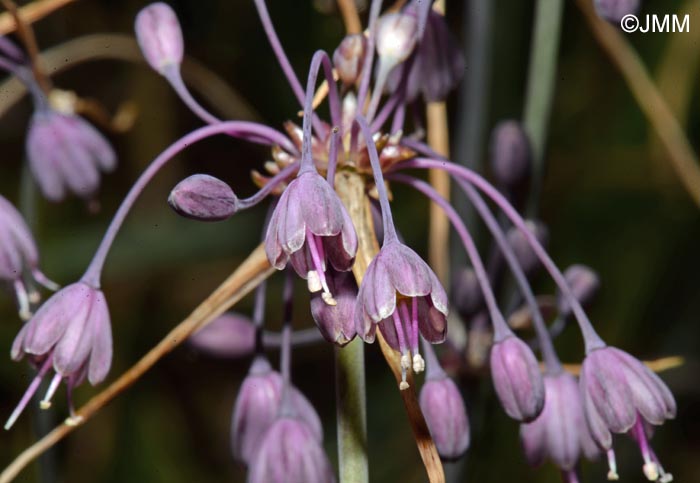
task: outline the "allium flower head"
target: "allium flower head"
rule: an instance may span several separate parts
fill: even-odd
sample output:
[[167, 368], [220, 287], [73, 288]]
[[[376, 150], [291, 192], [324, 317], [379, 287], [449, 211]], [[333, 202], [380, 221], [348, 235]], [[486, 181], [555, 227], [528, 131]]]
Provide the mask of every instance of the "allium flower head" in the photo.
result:
[[448, 460], [458, 459], [467, 451], [470, 441], [469, 423], [463, 398], [454, 382], [441, 371], [434, 377], [428, 377], [420, 392], [419, 403], [434, 442], [441, 457]]
[[[418, 351], [419, 333], [430, 343], [439, 343], [444, 340], [446, 332], [446, 317], [448, 313], [448, 302], [446, 292], [430, 267], [410, 248], [396, 240], [385, 242], [378, 255], [370, 263], [359, 290], [354, 317], [357, 332], [369, 343], [375, 340], [376, 324], [380, 324], [383, 335], [391, 347], [402, 353], [401, 364], [404, 371], [412, 365], [415, 372], [421, 372], [424, 368], [424, 362]], [[402, 387], [408, 387], [403, 377]], [[412, 364], [409, 351], [413, 353]]]
[[69, 191], [84, 199], [89, 199], [95, 195], [100, 185], [100, 171], [109, 172], [116, 167], [116, 156], [108, 141], [90, 124], [77, 115], [60, 113], [54, 110], [44, 108], [35, 110], [30, 123], [27, 141], [27, 154], [31, 170], [44, 196], [51, 201], [62, 201]]
[[307, 280], [309, 289], [312, 293], [322, 291], [323, 300], [330, 305], [335, 305], [335, 301], [326, 280], [326, 261], [337, 271], [348, 271], [352, 266], [357, 249], [357, 237], [351, 220], [344, 206], [328, 182], [313, 169], [304, 172], [291, 182], [282, 194], [270, 220], [265, 240], [265, 250], [272, 265], [278, 269], [283, 269], [289, 261], [300, 276]]
[[29, 297], [22, 278], [23, 273], [25, 269], [31, 273], [35, 280], [51, 289], [56, 290], [58, 286], [45, 277], [38, 268], [39, 256], [35, 241], [29, 229], [22, 216], [8, 200], [0, 195], [0, 281], [8, 282], [14, 285], [20, 308], [20, 316], [24, 319], [30, 318], [29, 303]]
[[277, 419], [265, 434], [256, 453], [253, 458], [248, 475], [247, 483], [331, 483], [335, 481], [335, 476], [329, 461], [319, 441], [314, 432], [306, 422], [292, 417], [285, 416]]
[[[612, 433], [626, 433], [634, 429], [634, 436], [639, 437], [643, 455], [645, 459], [644, 471], [647, 476], [661, 474], [660, 465], [647, 449], [646, 435], [636, 430], [645, 423], [652, 425], [662, 425], [666, 419], [674, 419], [676, 412], [676, 405], [673, 395], [663, 381], [652, 371], [641, 362], [625, 352], [613, 347], [604, 347], [590, 351], [586, 357], [582, 366], [580, 381], [580, 388], [583, 399], [583, 408], [592, 436], [599, 446], [607, 450], [612, 450]], [[616, 475], [613, 458], [611, 460], [611, 476]]]
[[357, 294], [357, 286], [351, 272], [340, 272], [330, 269], [327, 273], [327, 282], [336, 302], [336, 305], [329, 305], [323, 300], [321, 292], [312, 295], [310, 304], [312, 316], [324, 338], [330, 342], [343, 347], [355, 337], [356, 333], [354, 322], [354, 313]]
[[[255, 358], [248, 375], [243, 382], [238, 394], [234, 408], [231, 431], [232, 445], [234, 457], [239, 461], [248, 465], [252, 464], [260, 449], [261, 442], [272, 425], [279, 415], [283, 388], [283, 381], [281, 375], [272, 369], [268, 361], [264, 357], [260, 356]], [[295, 388], [291, 386], [290, 402], [293, 412], [299, 420], [304, 422], [309, 432], [317, 442], [322, 441], [322, 426], [317, 413], [304, 395]]]
[[169, 5], [161, 2], [157, 2], [149, 5], [139, 12], [135, 21], [135, 30], [137, 39], [142, 52], [149, 65], [160, 74], [165, 75], [167, 69], [172, 66], [179, 67], [183, 59], [184, 45], [183, 37], [179, 22], [175, 13]]
[[545, 395], [544, 407], [540, 415], [533, 422], [521, 425], [520, 433], [526, 457], [530, 465], [537, 466], [543, 463], [545, 459], [550, 458], [561, 470], [566, 473], [575, 471], [575, 467], [582, 455], [589, 459], [593, 459], [599, 454], [599, 450], [592, 438], [586, 425], [581, 404], [580, 394], [575, 377], [565, 372], [561, 372], [556, 375], [544, 375]]
[[[69, 389], [81, 383], [86, 377], [91, 384], [95, 385], [104, 380], [110, 368], [112, 356], [112, 338], [109, 311], [103, 292], [79, 281], [65, 287], [48, 299], [22, 328], [15, 339], [10, 353], [14, 360], [20, 360], [26, 355], [41, 368], [39, 378], [52, 366], [55, 373], [45, 397], [42, 401], [42, 407], [49, 407], [51, 399], [62, 379], [66, 379]], [[32, 384], [6, 425], [6, 429], [10, 427], [36, 389]]]
[[510, 335], [499, 341], [495, 342], [491, 349], [490, 360], [492, 378], [496, 392], [505, 411], [513, 419], [526, 422], [532, 421], [539, 416], [544, 405], [545, 391], [543, 380], [536, 358], [528, 345], [514, 335]]

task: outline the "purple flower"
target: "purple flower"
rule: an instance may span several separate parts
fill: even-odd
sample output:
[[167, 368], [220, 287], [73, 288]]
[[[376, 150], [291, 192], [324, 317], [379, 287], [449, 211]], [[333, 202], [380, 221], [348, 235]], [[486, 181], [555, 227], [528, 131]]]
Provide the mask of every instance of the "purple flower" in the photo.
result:
[[[525, 235], [516, 227], [512, 227], [507, 233], [507, 239], [523, 270], [528, 275], [532, 275], [540, 266], [540, 259], [535, 253]], [[546, 225], [538, 221], [527, 220], [526, 223], [528, 230], [533, 233], [542, 246], [546, 246], [549, 238], [549, 233]]]
[[65, 114], [49, 109], [39, 109], [34, 112], [30, 123], [26, 147], [30, 168], [45, 197], [54, 202], [63, 200], [68, 191], [88, 200], [95, 195], [100, 185], [100, 171], [109, 172], [116, 167], [116, 158], [113, 149], [104, 137], [92, 126], [79, 116], [70, 114]]
[[455, 383], [440, 370], [434, 377], [428, 377], [420, 392], [419, 403], [434, 442], [441, 457], [450, 460], [458, 459], [468, 450], [470, 439], [469, 422], [464, 401]]
[[164, 76], [169, 67], [174, 66], [179, 67], [183, 59], [184, 45], [182, 32], [176, 14], [168, 4], [158, 2], [149, 5], [141, 10], [138, 14], [135, 21], [135, 30], [138, 42], [144, 57], [152, 68]]
[[336, 305], [328, 305], [319, 292], [312, 294], [310, 305], [313, 318], [321, 333], [327, 341], [342, 347], [348, 343], [355, 337], [356, 333], [354, 322], [354, 315], [357, 292], [357, 286], [351, 272], [340, 272], [330, 269], [327, 273], [327, 281], [329, 288], [334, 295]]
[[496, 392], [505, 411], [512, 418], [519, 421], [528, 422], [533, 420], [539, 416], [544, 405], [545, 391], [543, 380], [536, 358], [528, 345], [514, 335], [511, 335], [494, 343], [490, 353], [491, 374]]
[[[390, 93], [398, 90], [406, 69], [410, 69], [406, 83], [406, 100], [410, 102], [416, 99], [420, 94], [428, 102], [444, 100], [447, 96], [457, 85], [461, 81], [465, 68], [464, 58], [459, 48], [457, 41], [449, 30], [443, 16], [431, 10], [428, 15], [423, 36], [418, 43], [412, 64], [406, 63], [395, 67], [389, 76], [387, 86]], [[408, 13], [404, 15], [415, 18]]]
[[526, 132], [519, 122], [511, 120], [498, 122], [491, 135], [490, 158], [493, 175], [498, 184], [510, 190], [514, 190], [525, 182], [529, 176], [531, 165], [531, 146]]
[[20, 315], [25, 320], [31, 317], [29, 302], [30, 298], [39, 297], [36, 293], [29, 294], [22, 279], [23, 271], [27, 269], [36, 281], [52, 290], [57, 290], [58, 286], [47, 278], [38, 268], [39, 257], [37, 247], [32, 235], [22, 216], [8, 200], [0, 195], [0, 281], [8, 282], [13, 284], [18, 300]]
[[454, 272], [452, 283], [452, 301], [458, 312], [464, 319], [469, 319], [484, 307], [484, 300], [482, 291], [480, 287], [474, 270], [470, 267], [464, 267]]
[[[405, 380], [405, 371], [412, 366], [415, 373], [424, 370], [424, 362], [418, 351], [419, 333], [430, 343], [439, 343], [445, 340], [446, 328], [446, 318], [448, 311], [448, 300], [444, 289], [434, 273], [426, 263], [411, 249], [396, 240], [386, 242], [376, 257], [371, 261], [360, 286], [354, 316], [356, 329], [366, 342], [374, 342], [376, 326], [379, 323], [383, 335], [391, 347], [400, 352], [403, 377], [401, 386], [404, 390], [408, 385]], [[412, 364], [409, 350], [413, 355]]]
[[[572, 265], [565, 270], [564, 276], [574, 296], [579, 302], [584, 307], [590, 304], [600, 287], [600, 280], [595, 271], [584, 265]], [[563, 314], [568, 314], [572, 311], [568, 302], [558, 290], [557, 297], [557, 302], [558, 310]]]
[[619, 24], [623, 17], [627, 15], [634, 14], [639, 10], [640, 4], [640, 0], [595, 0], [594, 3], [595, 10], [600, 17], [614, 24]]
[[[248, 375], [243, 382], [238, 394], [234, 408], [231, 431], [231, 439], [234, 456], [238, 461], [251, 465], [259, 452], [261, 443], [268, 430], [279, 415], [283, 388], [283, 381], [281, 375], [272, 369], [268, 361], [263, 356], [257, 356], [253, 362]], [[290, 403], [295, 414], [307, 427], [310, 434], [318, 442], [322, 441], [322, 425], [316, 412], [304, 395], [295, 388], [291, 387]]]
[[277, 419], [266, 433], [251, 463], [247, 481], [251, 483], [331, 483], [335, 481], [335, 476], [329, 461], [316, 435], [306, 422], [292, 417], [285, 416]]
[[645, 460], [644, 471], [647, 476], [664, 473], [657, 461], [648, 450], [647, 438], [643, 431], [638, 431], [643, 422], [653, 425], [661, 425], [667, 419], [674, 419], [676, 412], [676, 405], [673, 395], [663, 381], [640, 361], [625, 352], [613, 347], [605, 347], [591, 350], [586, 357], [582, 366], [580, 381], [580, 389], [583, 400], [583, 409], [592, 435], [598, 445], [609, 452], [610, 468], [610, 476], [617, 476], [612, 449], [612, 433], [626, 433], [633, 429], [632, 435], [640, 441], [640, 446]]
[[533, 422], [521, 425], [520, 433], [526, 457], [530, 465], [537, 466], [543, 463], [545, 459], [550, 458], [564, 473], [575, 472], [575, 467], [582, 455], [589, 459], [593, 459], [599, 454], [599, 450], [592, 438], [585, 423], [577, 381], [575, 377], [565, 372], [554, 375], [545, 375], [544, 379], [545, 391], [545, 398], [544, 407], [540, 415]]
[[6, 424], [6, 429], [12, 425], [38, 387], [38, 382], [52, 365], [55, 373], [45, 397], [42, 401], [42, 407], [46, 408], [50, 407], [50, 401], [62, 379], [66, 379], [69, 390], [78, 385], [86, 378], [93, 386], [105, 379], [110, 367], [112, 356], [112, 338], [109, 311], [103, 292], [82, 282], [78, 282], [65, 287], [48, 299], [22, 328], [15, 339], [11, 351], [11, 357], [15, 360], [19, 360], [26, 355], [40, 368], [36, 387], [32, 384]]
[[271, 264], [278, 269], [283, 269], [289, 260], [298, 275], [307, 280], [309, 289], [313, 293], [322, 291], [323, 300], [330, 305], [335, 305], [335, 301], [326, 280], [326, 261], [330, 262], [331, 266], [338, 271], [348, 271], [352, 266], [357, 249], [357, 237], [351, 220], [344, 206], [328, 182], [314, 170], [309, 170], [302, 173], [292, 181], [282, 194], [270, 220], [265, 240], [265, 249]]
[[354, 84], [359, 77], [362, 71], [362, 64], [365, 56], [366, 44], [366, 37], [362, 34], [353, 34], [345, 37], [333, 54], [333, 63], [341, 81], [345, 84], [350, 85]]
[[250, 319], [240, 314], [234, 313], [225, 313], [220, 316], [204, 327], [193, 334], [189, 340], [194, 347], [209, 354], [220, 357], [243, 357], [252, 354], [255, 347], [255, 328]]
[[388, 13], [379, 18], [376, 28], [376, 49], [381, 61], [387, 65], [392, 66], [404, 61], [409, 57], [416, 45], [418, 29], [418, 23], [416, 17], [410, 14], [402, 13]]
[[188, 177], [177, 184], [170, 193], [168, 203], [176, 212], [182, 216], [202, 221], [219, 221], [227, 219], [235, 214], [238, 209], [238, 199], [229, 185], [215, 177], [203, 174], [197, 174]]

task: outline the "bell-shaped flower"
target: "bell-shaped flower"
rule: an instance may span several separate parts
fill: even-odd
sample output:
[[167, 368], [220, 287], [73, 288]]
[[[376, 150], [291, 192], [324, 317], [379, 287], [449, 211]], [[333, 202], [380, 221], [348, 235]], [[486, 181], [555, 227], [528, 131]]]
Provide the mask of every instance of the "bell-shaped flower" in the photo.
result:
[[221, 315], [210, 323], [193, 334], [189, 339], [190, 344], [197, 349], [216, 357], [237, 358], [251, 355], [255, 348], [255, 334], [256, 330], [251, 320], [245, 316], [237, 313], [229, 312]]
[[109, 310], [103, 292], [82, 282], [77, 282], [63, 288], [47, 300], [30, 320], [23, 325], [12, 346], [11, 355], [14, 360], [19, 360], [26, 356], [41, 369], [6, 424], [6, 429], [11, 426], [24, 408], [38, 387], [40, 381], [52, 366], [55, 373], [46, 395], [41, 403], [43, 408], [50, 408], [52, 398], [62, 379], [66, 380], [69, 390], [86, 378], [93, 386], [105, 379], [110, 367], [112, 358], [112, 339]]
[[110, 172], [116, 167], [116, 156], [108, 141], [91, 125], [81, 117], [73, 114], [66, 114], [47, 108], [40, 108], [35, 111], [31, 119], [26, 144], [27, 155], [31, 171], [45, 197], [54, 202], [64, 200], [68, 191], [86, 200], [94, 197], [100, 185], [101, 172]]
[[322, 291], [323, 300], [330, 305], [335, 305], [335, 301], [326, 279], [327, 261], [337, 271], [347, 271], [351, 269], [357, 250], [358, 242], [354, 227], [347, 211], [329, 183], [314, 170], [305, 171], [292, 181], [282, 194], [270, 220], [265, 239], [265, 248], [268, 258], [273, 266], [278, 269], [283, 269], [289, 260], [298, 275], [307, 280], [309, 289], [313, 293]]
[[358, 79], [362, 71], [362, 65], [365, 57], [366, 45], [367, 41], [363, 34], [352, 34], [345, 37], [333, 54], [333, 63], [340, 79], [345, 84], [350, 85], [355, 83]]
[[52, 290], [57, 290], [58, 286], [44, 275], [38, 268], [39, 256], [36, 244], [28, 226], [19, 211], [7, 200], [0, 195], [0, 281], [12, 284], [16, 293], [21, 318], [26, 319], [30, 318], [30, 298], [37, 298], [38, 294], [29, 294], [23, 280], [23, 274], [25, 270], [31, 274], [35, 281]]
[[319, 292], [312, 294], [310, 303], [312, 316], [324, 338], [328, 341], [342, 347], [351, 341], [356, 335], [354, 320], [354, 312], [358, 289], [353, 276], [351, 272], [339, 272], [332, 269], [327, 270], [327, 282], [336, 302], [336, 305], [328, 305], [323, 299]]

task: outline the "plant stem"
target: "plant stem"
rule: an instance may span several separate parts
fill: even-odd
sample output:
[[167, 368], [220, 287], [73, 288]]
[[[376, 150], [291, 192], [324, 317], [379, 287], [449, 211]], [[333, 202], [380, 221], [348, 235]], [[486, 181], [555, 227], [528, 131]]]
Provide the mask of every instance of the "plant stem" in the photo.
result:
[[366, 394], [365, 379], [364, 346], [362, 339], [356, 338], [343, 348], [335, 347], [336, 361], [336, 396], [339, 473], [341, 483], [364, 483], [369, 481], [367, 454]]
[[534, 216], [538, 210], [544, 170], [544, 152], [555, 87], [561, 23], [564, 5], [564, 0], [537, 0], [535, 12], [535, 19], [531, 44], [529, 68], [523, 119], [524, 126], [531, 143], [533, 160], [532, 185], [529, 201], [528, 212], [530, 216]]
[[[64, 6], [77, 0], [38, 0], [23, 6], [18, 9], [19, 13], [27, 24], [33, 23], [43, 18]], [[3, 12], [0, 16], [0, 35], [6, 35], [14, 32], [17, 26], [10, 12]]]

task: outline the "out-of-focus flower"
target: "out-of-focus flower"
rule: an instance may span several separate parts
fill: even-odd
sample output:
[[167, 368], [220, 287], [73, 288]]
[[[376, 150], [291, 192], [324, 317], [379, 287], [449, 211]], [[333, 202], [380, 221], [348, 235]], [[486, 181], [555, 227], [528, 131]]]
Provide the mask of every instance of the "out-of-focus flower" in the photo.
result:
[[[581, 404], [580, 392], [575, 377], [565, 372], [554, 375], [544, 375], [545, 395], [544, 407], [539, 417], [530, 423], [521, 425], [520, 433], [525, 454], [529, 464], [533, 466], [537, 466], [543, 463], [545, 459], [549, 458], [566, 474], [575, 472], [575, 468], [582, 455], [589, 459], [593, 459], [599, 454], [599, 450], [592, 438], [585, 421]], [[568, 481], [577, 481], [570, 478]]]
[[180, 215], [201, 221], [219, 221], [227, 219], [235, 214], [238, 209], [238, 199], [228, 184], [212, 176], [203, 174], [197, 174], [188, 177], [177, 184], [170, 193], [168, 200], [169, 205]]
[[[231, 431], [232, 447], [234, 456], [238, 461], [251, 465], [260, 449], [260, 444], [268, 430], [279, 415], [283, 388], [283, 381], [281, 375], [272, 369], [266, 358], [258, 355], [253, 362], [248, 375], [243, 382], [238, 394], [234, 408]], [[291, 392], [289, 400], [296, 417], [305, 423], [311, 435], [318, 441], [322, 441], [322, 426], [318, 415], [313, 407], [301, 392], [294, 387], [290, 387]]]
[[41, 379], [52, 366], [56, 373], [41, 404], [44, 409], [50, 407], [50, 401], [63, 378], [70, 390], [86, 378], [93, 386], [105, 379], [110, 367], [112, 358], [112, 339], [109, 310], [103, 292], [82, 282], [78, 282], [65, 287], [48, 299], [31, 319], [23, 325], [14, 342], [10, 353], [14, 360], [19, 360], [26, 355], [40, 369], [39, 374], [32, 383], [19, 404], [5, 425], [6, 429], [10, 428], [36, 390]]
[[20, 317], [26, 320], [31, 316], [29, 302], [30, 296], [27, 292], [23, 279], [23, 273], [26, 269], [37, 282], [52, 290], [57, 290], [58, 286], [44, 275], [38, 268], [39, 256], [36, 244], [28, 226], [21, 215], [9, 201], [0, 195], [0, 281], [10, 282], [15, 290], [18, 302]]
[[357, 249], [357, 236], [351, 220], [345, 208], [331, 186], [313, 169], [303, 173], [293, 180], [282, 194], [270, 220], [265, 240], [265, 250], [272, 265], [278, 269], [283, 269], [289, 260], [299, 276], [307, 280], [309, 291], [313, 293], [322, 291], [322, 298], [328, 305], [336, 304], [326, 279], [326, 262], [339, 271], [348, 271], [352, 266]]
[[484, 298], [475, 273], [471, 267], [463, 267], [455, 272], [453, 276], [452, 287], [452, 299], [457, 311], [462, 318], [468, 319], [484, 307]]
[[329, 268], [327, 272], [327, 282], [337, 305], [328, 305], [323, 299], [319, 292], [312, 294], [310, 303], [312, 315], [322, 335], [328, 341], [343, 347], [355, 337], [354, 313], [357, 294], [357, 286], [351, 272], [339, 272]]
[[366, 37], [362, 34], [352, 34], [345, 37], [333, 54], [333, 63], [340, 79], [343, 83], [348, 85], [353, 84], [358, 80], [362, 71], [362, 64], [365, 56], [366, 46]]
[[654, 426], [663, 424], [665, 420], [674, 418], [676, 413], [676, 404], [672, 394], [664, 382], [652, 371], [641, 362], [627, 353], [614, 347], [602, 347], [590, 351], [583, 362], [580, 379], [580, 388], [583, 399], [583, 408], [592, 436], [599, 446], [608, 451], [610, 470], [609, 479], [618, 479], [612, 446], [612, 433], [631, 433], [639, 443], [645, 463], [643, 469], [647, 478], [653, 481], [661, 477], [668, 478], [656, 457], [650, 449], [643, 426], [646, 423]]
[[[524, 234], [518, 229], [514, 227], [507, 232], [507, 239], [523, 270], [528, 275], [532, 275], [540, 266], [540, 259], [535, 253]], [[527, 220], [526, 223], [527, 227], [535, 236], [541, 245], [546, 246], [549, 238], [549, 233], [547, 227], [539, 221]]]
[[189, 340], [194, 347], [209, 354], [220, 357], [231, 357], [235, 358], [247, 356], [253, 353], [255, 346], [255, 327], [249, 318], [237, 313], [225, 313], [192, 335]]
[[543, 379], [536, 359], [528, 345], [515, 336], [511, 335], [502, 340], [495, 342], [491, 350], [490, 359], [492, 378], [496, 392], [505, 411], [513, 419], [524, 422], [532, 421], [539, 416], [544, 405], [545, 393]]
[[416, 17], [410, 14], [402, 13], [388, 13], [379, 18], [376, 29], [376, 49], [382, 63], [393, 66], [404, 61], [411, 55], [416, 44], [417, 39], [418, 25]]
[[[579, 302], [584, 307], [588, 306], [600, 288], [600, 281], [597, 273], [587, 266], [577, 264], [569, 267], [564, 271], [564, 276], [574, 296]], [[569, 304], [558, 290], [557, 297], [557, 303], [560, 313], [565, 314], [570, 313], [571, 309]]]
[[492, 173], [497, 183], [508, 190], [516, 189], [526, 182], [529, 176], [531, 167], [531, 149], [528, 137], [520, 123], [512, 120], [500, 121], [492, 132], [490, 147], [490, 157]]
[[162, 75], [166, 75], [166, 71], [172, 67], [179, 68], [183, 58], [184, 46], [183, 36], [177, 16], [170, 6], [160, 1], [149, 5], [141, 10], [138, 14], [135, 21], [135, 30], [138, 43], [145, 58], [151, 67]]
[[109, 172], [116, 167], [116, 156], [108, 141], [91, 125], [79, 116], [61, 113], [47, 108], [39, 108], [34, 113], [30, 122], [26, 148], [31, 171], [45, 197], [54, 202], [63, 200], [69, 191], [86, 200], [94, 197], [100, 185], [100, 171]]
[[600, 17], [612, 23], [619, 25], [619, 24], [624, 16], [636, 14], [640, 6], [640, 0], [595, 0], [594, 2], [595, 10]]

